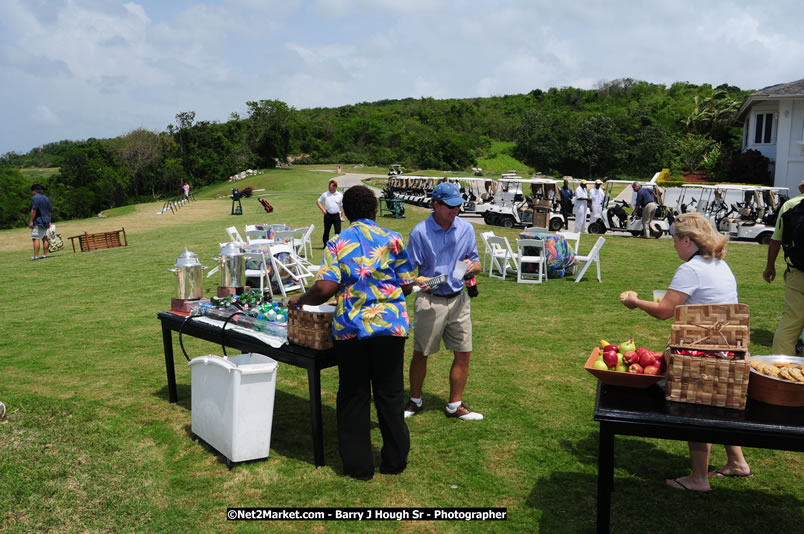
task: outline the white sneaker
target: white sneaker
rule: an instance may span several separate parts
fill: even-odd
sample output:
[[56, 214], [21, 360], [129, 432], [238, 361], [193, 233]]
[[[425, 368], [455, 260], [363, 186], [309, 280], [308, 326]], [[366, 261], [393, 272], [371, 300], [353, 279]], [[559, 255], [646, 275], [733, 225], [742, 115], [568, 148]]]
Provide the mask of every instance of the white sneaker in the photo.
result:
[[446, 417], [451, 418], [458, 418], [462, 420], [468, 421], [473, 420], [481, 420], [484, 418], [482, 414], [475, 412], [471, 410], [462, 403], [454, 412], [450, 412], [446, 406], [444, 412]]
[[411, 417], [421, 411], [423, 407], [423, 403], [419, 405], [412, 401], [410, 399], [405, 408], [404, 415], [404, 419]]

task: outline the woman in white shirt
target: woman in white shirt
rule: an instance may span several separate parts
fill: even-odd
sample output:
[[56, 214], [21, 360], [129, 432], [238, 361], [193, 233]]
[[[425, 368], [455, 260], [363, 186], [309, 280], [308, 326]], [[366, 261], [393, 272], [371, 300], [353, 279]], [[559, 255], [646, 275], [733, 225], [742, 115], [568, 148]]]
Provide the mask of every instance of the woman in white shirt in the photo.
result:
[[[667, 292], [660, 303], [638, 299], [633, 292], [622, 293], [621, 301], [629, 309], [639, 308], [656, 318], [664, 320], [673, 317], [676, 306], [698, 304], [730, 304], [738, 302], [736, 279], [724, 259], [728, 237], [717, 232], [706, 218], [697, 213], [687, 213], [677, 217], [670, 230], [677, 254], [685, 263], [678, 267]], [[750, 476], [751, 472], [739, 446], [726, 446], [727, 462], [725, 466], [713, 472], [708, 472], [711, 443], [689, 442], [692, 470], [692, 475], [666, 480], [666, 484], [676, 489], [704, 492], [710, 491], [709, 476], [743, 477]]]

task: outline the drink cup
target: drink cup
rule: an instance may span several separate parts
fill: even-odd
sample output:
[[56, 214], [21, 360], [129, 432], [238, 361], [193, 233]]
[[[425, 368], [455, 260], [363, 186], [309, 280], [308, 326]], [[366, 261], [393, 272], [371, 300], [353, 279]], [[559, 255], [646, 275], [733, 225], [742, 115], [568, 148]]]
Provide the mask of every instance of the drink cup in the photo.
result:
[[653, 293], [653, 301], [659, 303], [657, 302], [661, 302], [667, 292], [666, 290], [654, 290]]
[[456, 264], [452, 274], [453, 277], [459, 280], [463, 278], [468, 268], [468, 264], [461, 261], [456, 263]]

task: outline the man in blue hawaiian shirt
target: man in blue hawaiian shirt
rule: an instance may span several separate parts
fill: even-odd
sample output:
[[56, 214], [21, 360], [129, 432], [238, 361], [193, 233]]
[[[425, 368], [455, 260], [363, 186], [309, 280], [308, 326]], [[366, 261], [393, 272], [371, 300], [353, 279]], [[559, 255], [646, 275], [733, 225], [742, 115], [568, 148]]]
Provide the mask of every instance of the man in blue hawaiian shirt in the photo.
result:
[[361, 480], [370, 480], [374, 474], [373, 455], [370, 438], [370, 402], [372, 391], [383, 441], [380, 472], [386, 474], [399, 474], [406, 468], [410, 443], [409, 432], [403, 416], [404, 402], [404, 347], [409, 327], [405, 296], [411, 292], [414, 277], [406, 248], [400, 234], [380, 227], [375, 222], [377, 203], [374, 193], [365, 186], [353, 186], [343, 194], [343, 209], [352, 224], [333, 241], [329, 241], [315, 283], [305, 294], [290, 299], [289, 307], [322, 304], [335, 295], [337, 301], [333, 327], [334, 342], [339, 371], [339, 387], [337, 397], [337, 412], [339, 447], [345, 474]]
[[414, 307], [415, 330], [414, 335], [414, 352], [409, 371], [411, 398], [405, 409], [405, 418], [414, 415], [422, 409], [422, 391], [427, 369], [427, 357], [439, 351], [442, 338], [446, 349], [454, 352], [454, 358], [450, 372], [450, 398], [445, 410], [446, 417], [464, 420], [478, 420], [483, 418], [482, 414], [470, 410], [461, 400], [467, 380], [472, 347], [472, 331], [470, 299], [465, 291], [463, 279], [451, 276], [457, 262], [467, 263], [467, 275], [481, 272], [474, 229], [471, 224], [457, 217], [463, 199], [456, 184], [444, 182], [435, 187], [432, 194], [433, 211], [430, 217], [416, 225], [410, 234], [409, 251], [412, 268], [418, 268], [419, 276], [429, 278], [444, 274], [449, 275], [448, 281], [430, 291], [424, 290], [417, 294]]

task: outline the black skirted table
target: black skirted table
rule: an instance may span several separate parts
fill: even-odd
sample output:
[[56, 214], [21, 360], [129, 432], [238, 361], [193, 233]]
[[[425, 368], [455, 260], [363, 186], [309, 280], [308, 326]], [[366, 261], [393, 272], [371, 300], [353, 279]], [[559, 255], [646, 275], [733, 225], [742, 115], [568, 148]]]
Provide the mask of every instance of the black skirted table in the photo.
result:
[[614, 439], [615, 434], [667, 439], [704, 442], [804, 452], [804, 408], [797, 408], [774, 406], [749, 399], [745, 410], [740, 410], [666, 401], [664, 389], [655, 384], [646, 390], [607, 385], [599, 382], [593, 420], [600, 422], [600, 435], [598, 465], [598, 490], [597, 533], [609, 532], [611, 493], [613, 486]]
[[[324, 466], [323, 428], [322, 421], [320, 370], [335, 366], [336, 362], [334, 350], [319, 351], [292, 344], [287, 344], [275, 348], [249, 335], [228, 329], [225, 333], [225, 345], [244, 352], [252, 352], [266, 355], [280, 362], [306, 369], [308, 376], [308, 381], [314, 460], [316, 466]], [[161, 322], [164, 352], [168, 386], [169, 402], [177, 402], [177, 394], [174, 362], [172, 332], [181, 330], [183, 335], [189, 336], [216, 343], [223, 343], [223, 328], [191, 320], [185, 322], [185, 316], [169, 312], [161, 312], [157, 316]]]

